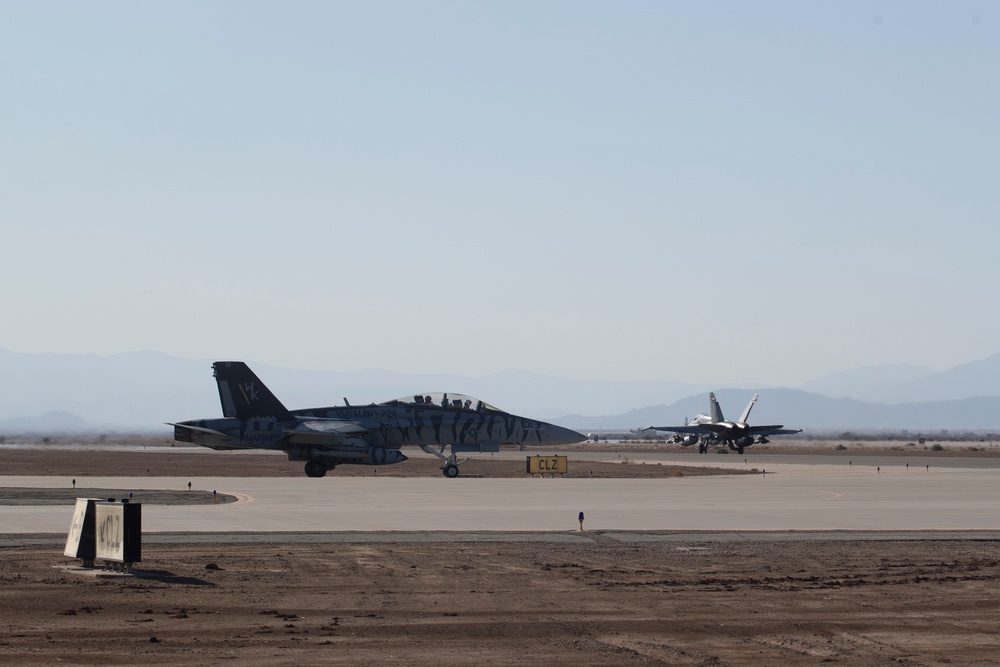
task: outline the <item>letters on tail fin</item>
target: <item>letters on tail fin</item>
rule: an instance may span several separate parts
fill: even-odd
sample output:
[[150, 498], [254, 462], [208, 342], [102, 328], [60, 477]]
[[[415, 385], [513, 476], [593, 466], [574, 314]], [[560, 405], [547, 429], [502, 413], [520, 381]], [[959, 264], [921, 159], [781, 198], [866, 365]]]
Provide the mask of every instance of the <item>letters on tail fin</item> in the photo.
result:
[[710, 393], [709, 397], [710, 403], [710, 414], [712, 423], [719, 423], [724, 421], [723, 413], [714, 393]]
[[213, 364], [213, 370], [218, 386], [224, 416], [228, 418], [248, 419], [266, 417], [273, 417], [280, 421], [290, 421], [294, 419], [289, 412], [244, 362], [234, 361], [218, 361]]
[[740, 419], [740, 423], [746, 424], [748, 419], [751, 411], [754, 405], [758, 398], [758, 394], [754, 394], [751, 399], [749, 403], [745, 409]]

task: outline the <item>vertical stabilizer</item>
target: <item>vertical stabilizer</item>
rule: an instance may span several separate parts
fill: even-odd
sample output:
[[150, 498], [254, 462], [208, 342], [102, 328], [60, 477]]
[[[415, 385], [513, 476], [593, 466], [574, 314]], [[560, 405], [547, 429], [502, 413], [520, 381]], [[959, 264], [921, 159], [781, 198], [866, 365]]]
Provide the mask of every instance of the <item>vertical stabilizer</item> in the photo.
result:
[[710, 393], [709, 397], [710, 403], [710, 414], [712, 423], [719, 423], [724, 421], [724, 417], [720, 406], [717, 401], [716, 397], [714, 393]]
[[740, 423], [747, 423], [748, 418], [751, 411], [754, 405], [758, 398], [758, 394], [754, 394], [751, 399], [749, 403], [745, 409], [740, 419]]
[[287, 410], [245, 363], [237, 361], [218, 361], [213, 364], [213, 370], [217, 382], [224, 416], [228, 418], [248, 419], [273, 417], [280, 421], [290, 421], [294, 419]]

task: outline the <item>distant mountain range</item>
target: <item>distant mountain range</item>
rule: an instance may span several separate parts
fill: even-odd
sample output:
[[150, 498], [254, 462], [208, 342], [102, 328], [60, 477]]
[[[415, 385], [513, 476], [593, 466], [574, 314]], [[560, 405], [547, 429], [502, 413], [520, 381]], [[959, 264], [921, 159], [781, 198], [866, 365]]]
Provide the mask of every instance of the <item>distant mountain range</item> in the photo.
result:
[[916, 366], [904, 365], [869, 367], [836, 373], [802, 384], [799, 389], [835, 398], [853, 398], [858, 400], [893, 404], [918, 402], [953, 401], [985, 396], [1000, 396], [1000, 353], [985, 359], [964, 364], [940, 372]]
[[[291, 370], [245, 361], [290, 409], [343, 404], [345, 396], [353, 404], [379, 402], [420, 393], [447, 391], [470, 395], [509, 411], [583, 430], [638, 428], [653, 425], [679, 424], [708, 409], [707, 391], [715, 391], [727, 417], [738, 418], [753, 392], [762, 394], [751, 416], [751, 424], [779, 423], [808, 430], [1000, 430], [1000, 354], [939, 372], [907, 365], [862, 368], [828, 375], [794, 388], [754, 387], [721, 387], [673, 381], [627, 382], [579, 381], [512, 370], [480, 377], [449, 375], [409, 375], [380, 370], [349, 372]], [[70, 431], [143, 431], [168, 433], [167, 421], [219, 416], [220, 408], [210, 360], [187, 360], [155, 352], [136, 352], [109, 356], [17, 353], [0, 349], [0, 433]]]

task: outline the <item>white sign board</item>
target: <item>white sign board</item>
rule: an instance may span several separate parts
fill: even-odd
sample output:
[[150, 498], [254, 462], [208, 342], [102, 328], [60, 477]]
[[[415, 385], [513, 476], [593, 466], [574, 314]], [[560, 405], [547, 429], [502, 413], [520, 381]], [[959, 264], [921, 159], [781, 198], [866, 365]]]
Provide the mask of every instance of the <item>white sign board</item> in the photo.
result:
[[96, 505], [96, 534], [97, 538], [96, 557], [100, 559], [115, 561], [124, 561], [124, 534], [123, 523], [124, 509], [122, 504], [101, 503]]

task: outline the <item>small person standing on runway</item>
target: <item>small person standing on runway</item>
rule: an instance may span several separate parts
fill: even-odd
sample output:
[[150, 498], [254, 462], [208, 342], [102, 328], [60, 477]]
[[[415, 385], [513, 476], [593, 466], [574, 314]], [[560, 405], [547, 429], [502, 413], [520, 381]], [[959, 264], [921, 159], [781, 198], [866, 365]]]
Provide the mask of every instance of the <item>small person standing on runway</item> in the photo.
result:
[[583, 526], [584, 518], [584, 512], [580, 511], [578, 516], [579, 524], [579, 530], [582, 531], [584, 530]]

